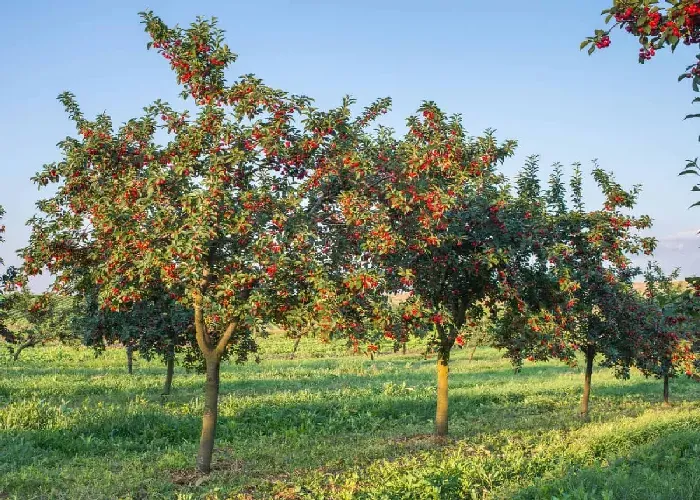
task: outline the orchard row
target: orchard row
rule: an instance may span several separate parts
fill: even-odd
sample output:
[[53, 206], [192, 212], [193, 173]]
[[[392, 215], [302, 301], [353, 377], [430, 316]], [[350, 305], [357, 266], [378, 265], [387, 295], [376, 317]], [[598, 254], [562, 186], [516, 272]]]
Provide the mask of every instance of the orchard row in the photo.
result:
[[[632, 366], [666, 381], [678, 375], [694, 376], [699, 368], [698, 293], [694, 288], [678, 288], [653, 265], [646, 270], [646, 295], [633, 291], [632, 282], [643, 271], [632, 265], [631, 256], [652, 254], [656, 241], [640, 236], [652, 219], [632, 214], [640, 188], [626, 189], [595, 163], [591, 173], [605, 200], [601, 207], [584, 206], [583, 174], [576, 164], [568, 176], [558, 164], [546, 183], [541, 183], [536, 156], [530, 158], [512, 184], [498, 169], [515, 152], [515, 140], [499, 141], [491, 130], [477, 137], [468, 136], [459, 117], [447, 115], [432, 102], [426, 102], [407, 121], [408, 132], [401, 137], [378, 121], [392, 102], [381, 98], [357, 115], [349, 97], [337, 108], [321, 112], [309, 98], [273, 89], [251, 74], [227, 83], [224, 71], [236, 60], [214, 21], [200, 19], [187, 28], [170, 27], [150, 12], [141, 14], [153, 48], [170, 64], [185, 99], [192, 99], [196, 114], [178, 111], [160, 100], [145, 108], [144, 114], [116, 128], [106, 113], [88, 120], [70, 92], [59, 97], [76, 127], [76, 135], [61, 142], [62, 160], [45, 166], [32, 180], [40, 186], [51, 186], [51, 195], [38, 203], [39, 213], [29, 221], [32, 230], [28, 245], [19, 251], [25, 264], [6, 275], [7, 301], [22, 301], [28, 278], [48, 270], [55, 279], [52, 293], [26, 302], [25, 324], [45, 324], [60, 295], [79, 297], [87, 344], [99, 347], [118, 339], [150, 355], [162, 355], [171, 368], [176, 351], [182, 350], [206, 372], [204, 415], [197, 467], [209, 473], [217, 421], [220, 364], [228, 356], [242, 362], [256, 351], [255, 337], [273, 324], [297, 335], [343, 338], [359, 349], [375, 352], [380, 341], [392, 340], [398, 348], [412, 336], [424, 338], [437, 360], [436, 434], [447, 434], [449, 359], [454, 345], [462, 346], [477, 322], [488, 319], [490, 343], [504, 352], [518, 368], [525, 360], [559, 360], [573, 365], [581, 352], [587, 365], [581, 412], [586, 417], [594, 359], [626, 376]], [[409, 297], [397, 305], [389, 299], [399, 293]]]

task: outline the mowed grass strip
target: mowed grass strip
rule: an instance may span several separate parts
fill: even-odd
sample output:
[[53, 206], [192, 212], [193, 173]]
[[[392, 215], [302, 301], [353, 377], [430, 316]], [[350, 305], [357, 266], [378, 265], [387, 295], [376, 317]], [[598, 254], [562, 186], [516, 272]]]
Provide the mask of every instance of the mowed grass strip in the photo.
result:
[[471, 362], [466, 351], [456, 351], [450, 377], [450, 438], [440, 442], [432, 438], [436, 383], [434, 360], [422, 358], [419, 345], [410, 344], [409, 355], [385, 354], [374, 359], [350, 355], [342, 343], [320, 344], [310, 339], [302, 342], [295, 360], [286, 359], [294, 341], [277, 336], [262, 341], [262, 363], [227, 364], [222, 372], [220, 417], [213, 473], [204, 479], [193, 472], [201, 421], [203, 376], [177, 369], [172, 396], [159, 395], [165, 368], [159, 363], [137, 360], [133, 377], [126, 374], [124, 351], [111, 349], [97, 359], [90, 350], [49, 347], [28, 351], [19, 364], [0, 359], [0, 498], [408, 498], [700, 498], [700, 385], [688, 380], [672, 381], [672, 408], [661, 406], [661, 382], [634, 374], [629, 381], [616, 380], [610, 370], [597, 369], [593, 376], [592, 419], [584, 423], [577, 416], [583, 373], [556, 363], [530, 363], [517, 375], [497, 351], [480, 348]]

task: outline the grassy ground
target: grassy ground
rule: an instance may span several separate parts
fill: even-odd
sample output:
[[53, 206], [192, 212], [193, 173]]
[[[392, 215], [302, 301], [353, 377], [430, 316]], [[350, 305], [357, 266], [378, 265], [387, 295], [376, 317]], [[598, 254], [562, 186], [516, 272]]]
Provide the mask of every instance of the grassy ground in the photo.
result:
[[0, 498], [182, 498], [334, 498], [418, 499], [423, 498], [700, 499], [700, 385], [686, 380], [672, 381], [673, 408], [660, 406], [661, 383], [634, 375], [630, 381], [617, 381], [609, 371], [599, 370], [593, 375], [592, 420], [586, 423], [576, 417], [582, 379], [582, 371], [557, 364], [528, 364], [518, 376], [496, 351], [480, 349], [471, 363], [466, 352], [455, 353], [450, 382], [450, 439], [438, 443], [431, 436], [435, 397], [434, 360], [423, 360], [416, 348], [407, 355], [381, 355], [375, 360], [347, 355], [339, 344], [326, 347], [304, 340], [295, 362], [282, 358], [292, 348], [291, 340], [265, 340], [266, 356], [260, 364], [227, 365], [222, 372], [220, 418], [214, 474], [202, 479], [193, 472], [202, 405], [202, 376], [177, 369], [172, 396], [160, 396], [164, 367], [138, 360], [133, 377], [126, 374], [124, 351], [111, 350], [97, 360], [90, 351], [46, 347], [27, 352], [17, 365], [0, 359]]

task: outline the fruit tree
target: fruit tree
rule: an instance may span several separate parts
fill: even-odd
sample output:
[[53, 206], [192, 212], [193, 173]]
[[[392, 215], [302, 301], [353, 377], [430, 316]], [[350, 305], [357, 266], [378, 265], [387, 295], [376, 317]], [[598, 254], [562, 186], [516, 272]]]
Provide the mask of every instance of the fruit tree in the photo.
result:
[[650, 264], [645, 274], [645, 286], [643, 304], [646, 311], [646, 325], [638, 331], [638, 340], [635, 350], [635, 365], [647, 376], [663, 379], [663, 398], [665, 404], [669, 405], [669, 380], [680, 375], [698, 376], [698, 355], [696, 349], [700, 335], [700, 296], [697, 285], [690, 286], [677, 282], [678, 270], [666, 276], [658, 266]]
[[235, 59], [214, 20], [198, 19], [187, 28], [168, 26], [150, 11], [141, 16], [151, 40], [148, 45], [168, 62], [185, 99], [192, 99], [195, 114], [177, 110], [160, 100], [145, 108], [144, 115], [115, 128], [107, 114], [88, 121], [70, 92], [59, 96], [79, 133], [60, 143], [63, 160], [46, 166], [34, 179], [39, 185], [57, 184], [56, 194], [39, 203], [43, 216], [33, 218], [30, 245], [23, 250], [26, 275], [36, 274], [47, 265], [59, 286], [84, 280], [99, 285], [98, 304], [111, 312], [125, 311], [148, 296], [159, 285], [179, 304], [192, 311], [197, 345], [205, 360], [206, 372], [203, 425], [196, 467], [205, 474], [210, 471], [218, 408], [220, 362], [228, 354], [243, 362], [256, 349], [255, 334], [273, 322], [285, 328], [285, 322], [318, 312], [312, 297], [324, 297], [324, 267], [317, 264], [316, 255], [324, 248], [319, 242], [315, 220], [325, 201], [324, 186], [332, 175], [323, 158], [353, 133], [348, 105], [323, 113], [311, 107], [311, 100], [271, 88], [251, 74], [227, 84], [224, 71]]
[[403, 343], [408, 334], [427, 336], [432, 350], [437, 356], [437, 385], [436, 434], [446, 435], [448, 424], [448, 378], [450, 353], [453, 347], [464, 343], [464, 331], [483, 309], [483, 300], [499, 301], [506, 289], [515, 297], [518, 292], [502, 280], [506, 277], [525, 273], [542, 259], [536, 259], [539, 249], [535, 200], [522, 188], [515, 197], [497, 166], [514, 152], [515, 141], [498, 142], [491, 130], [479, 137], [467, 136], [459, 116], [447, 116], [433, 102], [425, 102], [408, 121], [408, 133], [399, 139], [392, 130], [380, 127], [374, 135], [355, 133], [356, 143], [343, 143], [341, 174], [355, 180], [337, 195], [336, 210], [328, 211], [337, 224], [327, 223], [332, 230], [345, 231], [342, 241], [344, 258], [365, 267], [366, 273], [355, 289], [365, 294], [379, 289], [390, 293], [408, 293], [410, 298], [398, 306], [400, 322], [392, 314], [380, 319], [387, 312], [377, 307], [374, 332]]
[[641, 236], [640, 231], [650, 227], [651, 219], [647, 216], [634, 217], [628, 212], [635, 206], [640, 187], [626, 190], [594, 162], [592, 174], [604, 197], [603, 207], [589, 211], [584, 207], [582, 187], [583, 183], [580, 167], [576, 164], [570, 183], [570, 203], [565, 199], [567, 195], [560, 168], [551, 175], [548, 203], [552, 215], [550, 233], [555, 243], [549, 249], [550, 271], [560, 283], [558, 304], [546, 314], [539, 344], [531, 342], [528, 353], [530, 360], [556, 358], [572, 364], [576, 362], [575, 353], [581, 350], [586, 362], [583, 394], [581, 402], [581, 415], [587, 418], [594, 360], [598, 354], [604, 357], [604, 364], [617, 367], [619, 375], [625, 376], [633, 360], [633, 337], [642, 323], [642, 313], [638, 309], [631, 283], [640, 270], [631, 265], [630, 256], [636, 254], [650, 254], [655, 246], [655, 239]]

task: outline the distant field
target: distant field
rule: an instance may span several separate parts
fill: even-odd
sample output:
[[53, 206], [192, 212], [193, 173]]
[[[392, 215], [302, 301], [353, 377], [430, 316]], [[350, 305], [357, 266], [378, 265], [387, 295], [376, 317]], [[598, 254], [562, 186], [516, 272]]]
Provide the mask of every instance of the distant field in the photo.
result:
[[[643, 282], [634, 282], [633, 284], [633, 288], [639, 292], [643, 292], [646, 288], [646, 284], [642, 281]], [[685, 281], [675, 281], [673, 282], [676, 286], [681, 287], [685, 287], [689, 284]]]
[[684, 380], [671, 382], [673, 408], [660, 406], [661, 383], [635, 375], [628, 381], [617, 381], [609, 371], [597, 370], [593, 378], [592, 420], [586, 424], [576, 417], [581, 387], [582, 372], [556, 363], [528, 364], [518, 376], [496, 351], [481, 348], [470, 363], [467, 352], [457, 351], [451, 373], [450, 440], [437, 443], [431, 436], [435, 394], [434, 360], [424, 360], [414, 344], [408, 355], [386, 354], [374, 360], [349, 354], [343, 344], [323, 345], [304, 339], [296, 361], [284, 359], [294, 342], [277, 336], [263, 342], [263, 359], [260, 364], [226, 365], [222, 375], [222, 402], [214, 473], [203, 481], [193, 471], [200, 426], [202, 376], [177, 369], [173, 394], [165, 400], [159, 393], [164, 371], [160, 364], [137, 361], [133, 377], [125, 374], [124, 351], [111, 350], [97, 360], [90, 351], [55, 347], [30, 350], [16, 366], [0, 358], [0, 498], [59, 498], [74, 499], [129, 498], [252, 498], [413, 499], [417, 498], [700, 499], [700, 384]]

